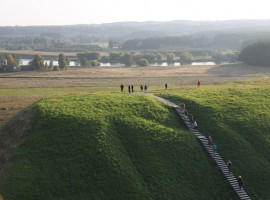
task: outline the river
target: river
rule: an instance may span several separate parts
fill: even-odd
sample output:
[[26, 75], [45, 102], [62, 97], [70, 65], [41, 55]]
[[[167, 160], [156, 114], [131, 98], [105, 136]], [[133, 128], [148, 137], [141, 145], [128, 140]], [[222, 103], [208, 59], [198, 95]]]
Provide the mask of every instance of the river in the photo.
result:
[[[150, 66], [181, 66], [181, 63], [179, 62], [175, 62], [171, 64], [166, 63], [168, 62], [164, 62], [160, 64], [158, 63], [150, 64]], [[101, 63], [101, 66], [106, 67], [113, 67], [117, 66], [118, 67], [123, 67], [126, 65], [119, 63]], [[199, 65], [215, 65], [215, 63], [213, 62], [193, 62], [190, 64], [194, 66]], [[21, 65], [28, 65], [31, 60], [29, 59], [20, 59]], [[77, 66], [75, 61], [70, 61], [69, 66], [73, 67], [76, 66]], [[57, 60], [53, 60], [53, 64], [54, 66], [58, 66], [58, 62]], [[49, 65], [50, 61], [50, 60], [43, 61]]]

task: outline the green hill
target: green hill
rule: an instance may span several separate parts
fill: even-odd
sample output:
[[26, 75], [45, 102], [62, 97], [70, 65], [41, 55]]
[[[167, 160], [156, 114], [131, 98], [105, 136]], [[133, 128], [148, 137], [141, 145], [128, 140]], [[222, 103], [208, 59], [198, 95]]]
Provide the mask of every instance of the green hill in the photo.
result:
[[159, 95], [179, 104], [185, 103], [189, 112], [194, 115], [195, 120], [198, 122], [199, 130], [207, 135], [211, 135], [214, 141], [218, 146], [221, 156], [226, 160], [230, 159], [233, 164], [233, 172], [237, 175], [242, 175], [244, 178], [244, 185], [249, 195], [254, 199], [266, 200], [270, 198], [270, 147], [270, 79], [257, 80], [246, 82], [241, 82], [233, 84], [213, 86], [205, 86], [198, 88], [191, 87], [173, 91], [174, 90], [167, 91]]
[[[0, 191], [6, 200], [27, 200], [31, 199], [40, 200], [84, 200], [94, 199], [98, 200], [157, 199], [163, 200], [182, 199], [237, 199], [232, 190], [221, 175], [212, 161], [202, 149], [196, 138], [184, 128], [183, 124], [173, 109], [149, 97], [137, 95], [117, 94], [101, 94], [95, 95], [73, 96], [42, 100], [31, 107], [36, 113], [31, 126], [24, 138], [23, 142], [16, 150], [11, 160], [12, 164], [7, 173], [7, 179], [1, 184]], [[242, 170], [241, 164], [235, 169]]]

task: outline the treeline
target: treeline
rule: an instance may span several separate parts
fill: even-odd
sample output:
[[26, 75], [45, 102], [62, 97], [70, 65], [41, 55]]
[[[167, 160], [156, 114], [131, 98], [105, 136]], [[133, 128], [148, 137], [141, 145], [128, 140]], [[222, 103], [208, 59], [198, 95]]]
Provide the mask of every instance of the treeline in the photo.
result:
[[[83, 25], [63, 26], [30, 26], [22, 27], [18, 26], [10, 27], [0, 27], [0, 47], [9, 50], [30, 50], [51, 51], [66, 52], [70, 51], [83, 52], [90, 49], [94, 51], [101, 51], [105, 49], [109, 46], [131, 50], [138, 50], [172, 48], [177, 48], [181, 49], [186, 48], [199, 48], [216, 50], [225, 49], [231, 49], [238, 50], [252, 41], [257, 41], [263, 38], [269, 38], [270, 26], [270, 20], [246, 20], [235, 21], [218, 21], [214, 22], [210, 21], [180, 21], [158, 22], [128, 22], [104, 24]], [[256, 31], [253, 30], [256, 26]]]
[[[128, 40], [124, 41], [121, 47], [121, 48], [126, 49], [154, 49], [171, 48], [175, 48], [179, 47], [184, 48], [202, 48], [209, 49], [214, 46], [218, 46], [219, 41], [214, 41], [214, 39], [205, 37], [203, 36], [183, 36], [181, 37], [162, 37], [156, 38], [158, 37], [152, 38], [153, 37], [142, 39], [138, 39]], [[229, 46], [231, 48], [236, 48], [236, 45], [234, 41], [229, 42], [231, 43], [226, 44], [226, 46], [222, 46], [225, 48]]]
[[109, 46], [115, 46], [123, 49], [130, 50], [137, 50], [158, 49], [162, 49], [166, 48], [175, 49], [179, 48], [184, 49], [184, 48], [189, 49], [206, 49], [210, 50], [227, 49], [232, 49], [237, 50], [250, 43], [256, 41], [260, 38], [270, 39], [269, 34], [255, 33], [248, 34], [242, 33], [200, 33], [202, 34], [197, 34], [181, 36], [154, 37], [147, 38], [124, 40], [123, 42], [111, 41], [109, 42]]
[[[87, 67], [91, 67], [100, 66], [101, 63], [122, 64], [128, 67], [133, 66], [141, 66], [156, 65], [161, 64], [164, 62], [171, 64], [178, 62], [182, 65], [187, 65], [193, 62], [202, 62], [213, 61], [217, 64], [224, 62], [233, 62], [237, 60], [238, 56], [238, 52], [228, 51], [217, 51], [217, 52], [198, 50], [192, 51], [182, 51], [160, 52], [112, 52], [108, 53], [93, 51], [87, 51], [82, 53], [78, 53], [75, 62], [77, 66]], [[44, 71], [49, 70], [53, 70], [55, 71], [67, 69], [69, 65], [69, 59], [62, 52], [58, 57], [58, 65], [53, 65], [53, 60], [50, 60], [50, 63], [44, 62], [44, 57], [38, 54], [34, 55], [34, 58], [30, 61], [28, 65], [21, 65], [19, 57], [15, 55], [10, 54], [6, 54], [0, 55], [0, 72], [35, 70], [40, 70]]]
[[141, 66], [148, 66], [149, 64], [166, 62], [169, 63], [180, 62], [183, 64], [189, 64], [192, 62], [193, 58], [192, 54], [189, 52], [181, 52], [178, 56], [174, 53], [146, 52], [147, 53], [134, 52], [128, 53], [112, 52], [107, 56], [100, 56], [100, 52], [93, 52], [89, 51], [91, 52], [86, 52], [77, 54], [78, 60], [81, 66], [98, 66], [99, 62], [108, 63], [113, 63], [111, 64], [118, 63], [123, 64], [126, 66], [130, 66], [134, 65]]
[[97, 37], [92, 37], [80, 36], [69, 38], [70, 37], [66, 37], [38, 36], [31, 36], [25, 37], [19, 36], [13, 37], [9, 36], [9, 37], [5, 36], [5, 37], [1, 36], [3, 37], [0, 37], [0, 47], [5, 49], [8, 50], [25, 50], [48, 51], [53, 51], [58, 52], [56, 51], [71, 52], [86, 51], [87, 49], [91, 49], [97, 51], [103, 50], [102, 49], [102, 48], [95, 44], [91, 44], [101, 41], [101, 39]]
[[240, 53], [239, 58], [239, 60], [248, 64], [254, 65], [269, 66], [270, 66], [270, 42], [260, 42], [248, 46], [243, 49]]
[[102, 55], [98, 52], [89, 51], [82, 53], [77, 54], [78, 61], [81, 66], [99, 66], [100, 62], [105, 63], [111, 63], [113, 64], [118, 63], [123, 64], [126, 66], [147, 66], [153, 64], [160, 64], [164, 62], [171, 64], [175, 62], [179, 62], [183, 65], [190, 64], [195, 61], [200, 62], [213, 61], [217, 64], [224, 62], [233, 62], [237, 60], [238, 56], [238, 52], [230, 51], [219, 51], [215, 52], [209, 51], [197, 50], [195, 51], [182, 51], [160, 52], [123, 52], [112, 52], [107, 55]]
[[69, 63], [69, 59], [62, 53], [60, 53], [58, 57], [58, 64], [57, 66], [53, 64], [53, 59], [52, 61], [51, 59], [49, 63], [44, 62], [44, 59], [42, 55], [38, 54], [34, 55], [33, 59], [30, 61], [28, 65], [20, 65], [20, 59], [15, 55], [10, 54], [0, 55], [0, 72], [22, 71], [30, 71], [37, 70], [42, 71], [53, 70], [55, 71], [64, 70], [68, 69]]

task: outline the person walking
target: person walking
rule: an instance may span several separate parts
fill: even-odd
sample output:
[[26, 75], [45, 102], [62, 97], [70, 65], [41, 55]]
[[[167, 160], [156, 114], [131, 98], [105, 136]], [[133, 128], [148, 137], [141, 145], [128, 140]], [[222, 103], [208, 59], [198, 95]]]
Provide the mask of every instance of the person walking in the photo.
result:
[[148, 88], [146, 84], [145, 84], [144, 88], [145, 92], [147, 92], [147, 88]]
[[132, 94], [134, 91], [134, 87], [132, 83], [131, 88]]
[[185, 116], [186, 121], [188, 118], [188, 112], [186, 108], [184, 112]]
[[129, 84], [128, 86], [128, 92], [130, 93], [131, 92], [131, 88]]
[[165, 88], [167, 91], [168, 86], [167, 81], [165, 84]]
[[193, 124], [194, 128], [194, 129], [198, 129], [198, 125], [195, 119]]
[[194, 123], [194, 118], [192, 114], [189, 114], [189, 118], [191, 123]]
[[201, 83], [199, 79], [197, 82], [197, 87], [200, 87]]
[[214, 143], [212, 146], [213, 154], [214, 157], [217, 151], [217, 147]]
[[227, 163], [228, 171], [229, 175], [231, 172], [232, 167], [232, 163], [229, 159]]
[[241, 176], [239, 176], [237, 180], [238, 181], [239, 189], [242, 189], [243, 184], [243, 180]]
[[140, 87], [142, 93], [143, 91], [143, 85], [141, 83]]
[[122, 93], [124, 89], [124, 85], [122, 84], [120, 85], [121, 91]]
[[213, 142], [211, 136], [208, 136], [208, 142], [209, 148], [212, 146]]

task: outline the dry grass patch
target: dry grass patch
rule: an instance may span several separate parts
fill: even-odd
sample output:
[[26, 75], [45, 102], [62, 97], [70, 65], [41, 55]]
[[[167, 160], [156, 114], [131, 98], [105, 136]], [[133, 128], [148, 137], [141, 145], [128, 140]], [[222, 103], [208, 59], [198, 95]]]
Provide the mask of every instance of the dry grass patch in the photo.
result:
[[8, 119], [20, 110], [30, 105], [34, 102], [41, 98], [40, 97], [30, 96], [31, 97], [20, 96], [16, 97], [12, 96], [0, 96], [0, 124], [3, 124]]

